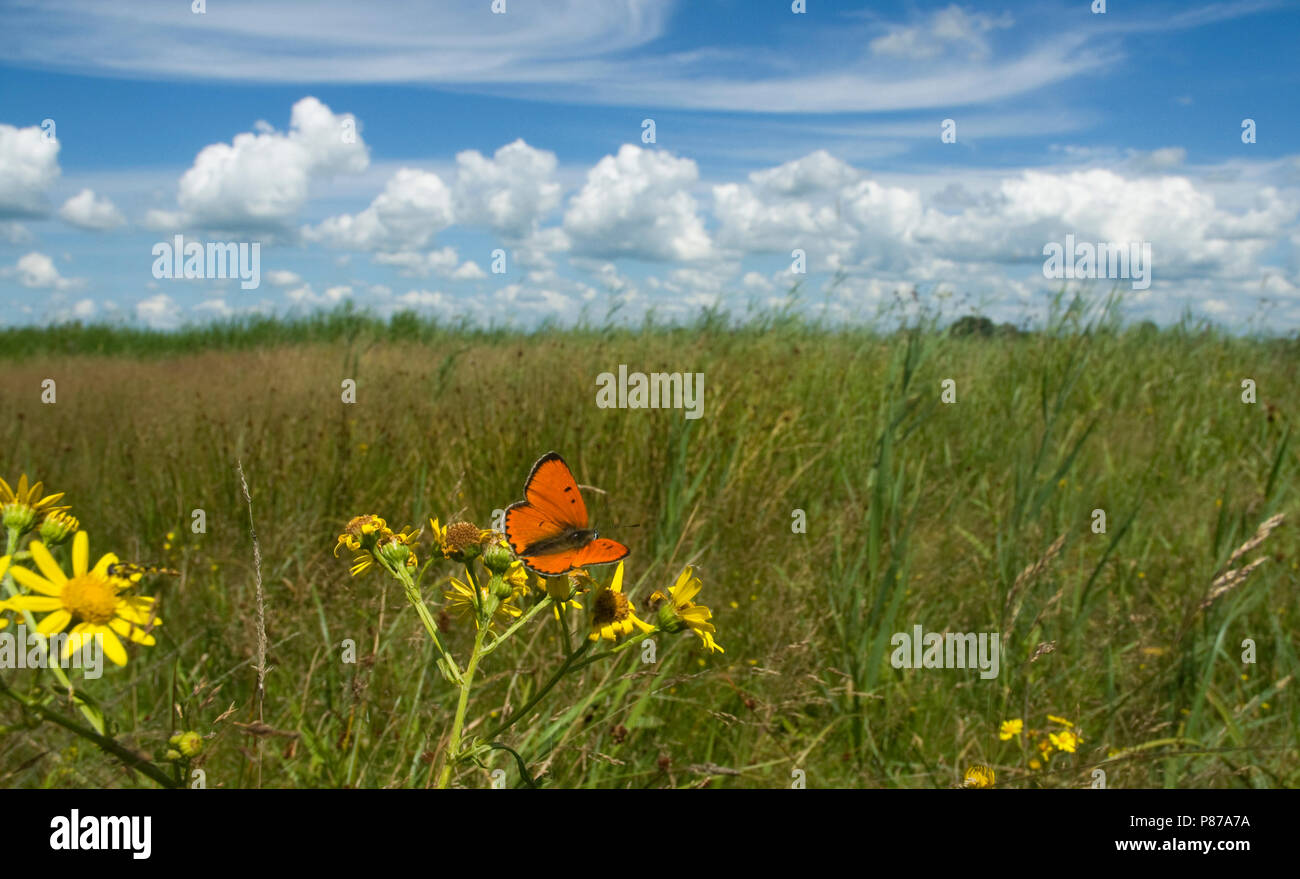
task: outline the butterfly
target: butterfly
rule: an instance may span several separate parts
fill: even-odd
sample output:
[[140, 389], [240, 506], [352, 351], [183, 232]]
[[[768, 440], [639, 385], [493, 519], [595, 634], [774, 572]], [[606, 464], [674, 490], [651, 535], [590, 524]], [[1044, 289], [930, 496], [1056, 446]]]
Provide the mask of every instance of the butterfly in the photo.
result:
[[535, 463], [525, 483], [525, 500], [508, 506], [505, 516], [505, 532], [512, 549], [530, 570], [544, 576], [559, 576], [581, 567], [613, 563], [629, 555], [628, 547], [613, 540], [599, 537], [597, 531], [590, 529], [586, 506], [571, 471], [559, 454], [550, 451]]

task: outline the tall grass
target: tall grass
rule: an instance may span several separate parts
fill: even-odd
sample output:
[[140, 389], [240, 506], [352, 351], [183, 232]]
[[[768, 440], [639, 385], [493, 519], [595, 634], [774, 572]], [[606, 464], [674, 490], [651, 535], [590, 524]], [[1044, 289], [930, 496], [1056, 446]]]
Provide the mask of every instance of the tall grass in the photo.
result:
[[[216, 731], [204, 766], [211, 784], [295, 786], [425, 786], [454, 704], [414, 615], [381, 579], [351, 580], [330, 549], [348, 516], [375, 511], [399, 526], [464, 515], [482, 525], [514, 499], [534, 458], [555, 448], [589, 486], [597, 527], [630, 545], [627, 588], [639, 601], [689, 563], [698, 565], [726, 654], [705, 660], [690, 635], [659, 640], [658, 662], [590, 665], [509, 741], [541, 783], [559, 786], [782, 786], [801, 768], [812, 786], [948, 786], [974, 761], [993, 765], [1003, 786], [1087, 786], [1100, 766], [1113, 786], [1294, 786], [1300, 783], [1295, 635], [1298, 604], [1294, 404], [1300, 350], [1294, 340], [1233, 337], [1187, 321], [1166, 330], [1122, 327], [1112, 306], [1092, 311], [1074, 303], [1034, 334], [955, 338], [924, 313], [900, 330], [810, 325], [787, 313], [737, 323], [714, 313], [689, 326], [544, 328], [532, 333], [335, 313], [291, 322], [258, 319], [171, 334], [80, 326], [0, 330], [0, 475], [28, 474], [66, 492], [98, 551], [180, 567], [183, 578], [155, 584], [163, 606], [159, 643], [92, 686], [129, 746], [159, 751], [173, 725]], [[30, 786], [145, 784], [47, 724], [30, 728], [7, 706], [0, 708], [0, 784]], [[556, 626], [540, 625], [523, 647], [488, 657], [470, 716], [509, 716], [548, 679], [564, 650]], [[1007, 632], [1006, 656], [996, 680], [965, 670], [894, 669], [889, 637], [919, 623], [928, 631]], [[624, 363], [639, 371], [703, 372], [705, 415], [596, 408], [596, 375]], [[259, 645], [248, 515], [235, 467], [241, 459], [251, 490], [261, 548], [267, 639], [264, 724], [286, 735], [251, 736]], [[1029, 748], [998, 738], [999, 722], [1016, 716], [1039, 728], [1048, 713], [1073, 719], [1085, 741], [1036, 771]], [[1262, 521], [1282, 511], [1291, 517], [1246, 558], [1268, 557], [1243, 583], [1202, 610], [1211, 582]], [[509, 753], [462, 775], [459, 784], [486, 786], [495, 767], [524, 784]], [[447, 637], [460, 653], [473, 633], [453, 625]], [[342, 379], [357, 380], [357, 404], [340, 402]], [[41, 404], [43, 379], [57, 380], [57, 404]], [[207, 534], [190, 533], [193, 509], [207, 511]], [[340, 662], [342, 640], [356, 641], [359, 663]], [[1243, 378], [1257, 382], [1259, 403], [1241, 402]], [[956, 382], [957, 403], [940, 403], [942, 380]], [[1240, 662], [1245, 638], [1257, 643], [1257, 663]], [[792, 532], [793, 510], [807, 513], [807, 533]], [[1093, 510], [1105, 510], [1106, 533], [1092, 532]]]

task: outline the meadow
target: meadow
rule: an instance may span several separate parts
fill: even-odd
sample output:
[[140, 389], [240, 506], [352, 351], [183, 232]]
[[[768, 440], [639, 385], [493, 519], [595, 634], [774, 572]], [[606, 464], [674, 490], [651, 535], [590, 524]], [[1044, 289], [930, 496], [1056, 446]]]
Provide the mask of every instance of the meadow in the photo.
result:
[[[1073, 302], [1032, 332], [953, 332], [924, 314], [900, 326], [829, 326], [781, 312], [735, 320], [714, 312], [684, 325], [543, 327], [531, 332], [444, 325], [402, 314], [386, 322], [348, 310], [295, 321], [256, 319], [172, 333], [84, 326], [0, 329], [0, 476], [13, 485], [22, 472], [62, 493], [90, 536], [91, 550], [181, 571], [142, 581], [161, 609], [156, 642], [84, 686], [122, 747], [157, 757], [177, 730], [208, 736], [199, 761], [209, 787], [423, 787], [433, 784], [457, 694], [437, 672], [421, 623], [391, 579], [351, 576], [334, 543], [350, 517], [375, 512], [396, 528], [465, 519], [487, 529], [494, 511], [516, 501], [533, 460], [556, 449], [586, 487], [597, 528], [630, 546], [625, 588], [637, 604], [694, 564], [725, 654], [705, 654], [690, 633], [659, 637], [656, 663], [631, 653], [565, 678], [535, 715], [509, 730], [508, 742], [540, 785], [559, 787], [954, 787], [972, 764], [992, 767], [998, 788], [1089, 788], [1102, 768], [1108, 787], [1300, 787], [1298, 498], [1294, 392], [1300, 385], [1300, 341], [1229, 334], [1190, 319], [1166, 328], [1125, 323], [1116, 306]], [[0, 785], [11, 787], [156, 786], [83, 739], [7, 699], [0, 701]], [[484, 661], [469, 710], [471, 735], [527, 702], [549, 678], [564, 650], [564, 633], [544, 623]], [[991, 681], [968, 669], [898, 669], [891, 664], [891, 636], [922, 624], [927, 631], [1003, 633], [1004, 661]], [[597, 374], [628, 369], [704, 374], [704, 417], [686, 420], [680, 410], [605, 410], [594, 405]], [[450, 649], [464, 652], [474, 626], [442, 615], [442, 588], [457, 566], [439, 562], [426, 572], [421, 589]], [[257, 699], [258, 580], [238, 462], [247, 478], [260, 558], [266, 650], [265, 695]], [[484, 766], [457, 766], [453, 785], [487, 788], [500, 767], [513, 786], [526, 783], [508, 752], [495, 752]], [[9, 687], [36, 693], [37, 672], [2, 669]], [[1247, 552], [1234, 555], [1276, 513], [1286, 518]], [[341, 381], [356, 380], [356, 403], [341, 401]], [[43, 380], [56, 380], [57, 402], [42, 403]], [[356, 642], [357, 662], [342, 661], [343, 640]], [[206, 533], [192, 532], [193, 510], [205, 511]], [[1258, 400], [1243, 403], [1243, 379], [1254, 381]]]

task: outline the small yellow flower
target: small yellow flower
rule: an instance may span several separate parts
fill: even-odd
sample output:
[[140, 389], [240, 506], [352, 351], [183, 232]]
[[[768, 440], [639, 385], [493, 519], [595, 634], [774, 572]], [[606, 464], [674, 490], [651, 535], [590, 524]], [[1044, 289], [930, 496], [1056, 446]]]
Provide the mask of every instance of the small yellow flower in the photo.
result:
[[1021, 734], [1023, 727], [1023, 720], [1018, 718], [1001, 722], [999, 733], [1000, 740], [1006, 741]]
[[1082, 740], [1081, 736], [1071, 731], [1067, 730], [1059, 733], [1049, 733], [1049, 738], [1053, 746], [1062, 752], [1071, 753], [1075, 753], [1078, 745]]
[[72, 577], [67, 576], [59, 567], [43, 543], [33, 540], [28, 549], [41, 574], [19, 567], [12, 568], [12, 576], [18, 583], [39, 594], [19, 595], [8, 600], [7, 604], [14, 609], [37, 612], [49, 611], [38, 626], [38, 632], [45, 635], [55, 634], [72, 625], [72, 636], [68, 640], [63, 652], [65, 658], [81, 647], [84, 639], [101, 635], [104, 654], [119, 667], [126, 664], [127, 654], [118, 636], [148, 647], [156, 642], [150, 631], [162, 623], [154, 614], [154, 597], [123, 595], [108, 573], [109, 566], [118, 563], [117, 555], [111, 553], [103, 555], [92, 569], [89, 564], [89, 541], [85, 531], [77, 531], [72, 546]]
[[967, 769], [961, 786], [965, 788], [982, 789], [993, 788], [995, 780], [995, 773], [990, 767], [981, 765], [973, 765]]
[[8, 483], [0, 478], [0, 520], [5, 528], [15, 530], [21, 535], [32, 529], [40, 515], [64, 511], [70, 507], [57, 504], [64, 496], [63, 492], [42, 496], [43, 483], [37, 482], [29, 487], [26, 474], [22, 474], [17, 484], [16, 490], [11, 488]]
[[699, 592], [702, 586], [701, 580], [695, 576], [692, 566], [687, 566], [679, 576], [675, 584], [669, 588], [669, 595], [656, 591], [650, 598], [651, 609], [658, 609], [658, 626], [662, 631], [675, 632], [688, 628], [698, 636], [709, 651], [721, 653], [725, 652], [712, 636], [716, 629], [709, 621], [713, 615], [708, 607], [694, 604], [693, 599]]
[[379, 538], [390, 532], [384, 519], [375, 515], [368, 514], [351, 518], [337, 539], [334, 554], [337, 559], [339, 549], [345, 547], [354, 552], [373, 549]]
[[1048, 714], [1046, 718], [1050, 721], [1059, 724], [1068, 728], [1071, 728], [1075, 725], [1067, 719]]
[[587, 575], [585, 570], [579, 569], [566, 576], [554, 577], [545, 577], [539, 576], [539, 586], [553, 601], [553, 614], [557, 620], [561, 619], [562, 613], [572, 609], [582, 610], [582, 605], [578, 599], [581, 592], [575, 574]]
[[590, 640], [602, 639], [615, 641], [622, 636], [630, 635], [635, 628], [639, 628], [645, 634], [654, 630], [635, 615], [631, 603], [622, 590], [624, 566], [620, 561], [609, 586], [597, 589], [593, 599]]
[[[479, 624], [480, 608], [488, 606], [490, 602], [495, 600], [487, 587], [480, 587], [477, 592], [467, 583], [474, 582], [467, 568], [465, 583], [454, 577], [449, 580], [450, 588], [444, 591], [447, 612], [452, 616], [458, 618], [470, 616], [475, 620], [476, 628]], [[523, 613], [514, 602], [514, 596], [499, 601], [493, 613], [492, 625], [507, 625]]]
[[1028, 767], [1033, 770], [1038, 770], [1042, 768], [1042, 763], [1036, 758], [1029, 760]]

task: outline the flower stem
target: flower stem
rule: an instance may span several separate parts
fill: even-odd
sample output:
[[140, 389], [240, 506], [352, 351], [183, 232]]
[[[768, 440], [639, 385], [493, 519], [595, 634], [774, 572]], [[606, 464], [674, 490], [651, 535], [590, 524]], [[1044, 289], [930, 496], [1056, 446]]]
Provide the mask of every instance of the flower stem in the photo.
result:
[[517, 630], [526, 624], [538, 613], [552, 605], [553, 599], [548, 595], [543, 598], [501, 634], [483, 648], [481, 655], [487, 655], [493, 651]]
[[414, 582], [409, 573], [403, 568], [396, 568], [385, 566], [402, 585], [407, 598], [419, 617], [437, 650], [440, 657], [439, 663], [452, 683], [461, 684], [461, 673], [457, 665], [445, 650], [437, 634], [437, 627]]
[[589, 649], [593, 642], [585, 639], [581, 645], [566, 658], [564, 662], [555, 673], [523, 707], [516, 711], [506, 720], [485, 738], [492, 740], [530, 713], [559, 681], [573, 667], [576, 660]]
[[437, 789], [445, 789], [449, 784], [453, 765], [457, 759], [470, 691], [479, 659], [483, 654], [482, 649], [484, 637], [487, 631], [487, 623], [480, 623], [475, 638], [474, 646], [460, 685], [460, 692], [455, 716], [453, 722], [450, 738], [438, 784]]

